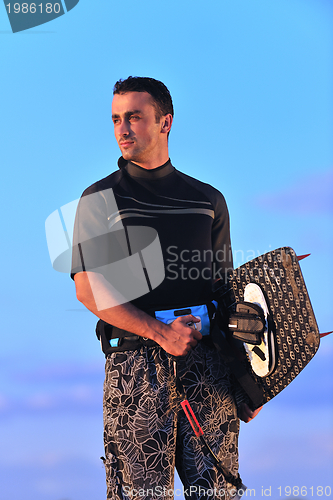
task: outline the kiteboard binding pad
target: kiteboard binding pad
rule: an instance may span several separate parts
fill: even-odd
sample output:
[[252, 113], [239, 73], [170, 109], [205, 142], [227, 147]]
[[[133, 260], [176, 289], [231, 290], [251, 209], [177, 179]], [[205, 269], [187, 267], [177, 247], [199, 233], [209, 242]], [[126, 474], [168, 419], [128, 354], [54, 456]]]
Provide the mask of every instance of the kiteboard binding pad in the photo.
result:
[[265, 320], [264, 330], [262, 333], [260, 345], [254, 345], [248, 342], [244, 342], [244, 347], [251, 365], [251, 367], [255, 374], [261, 377], [265, 377], [269, 375], [273, 372], [276, 363], [275, 352], [275, 344], [273, 331], [268, 321], [269, 317], [268, 306], [262, 291], [258, 285], [254, 283], [248, 283], [244, 290], [244, 301], [247, 302], [256, 304], [262, 308]]
[[[230, 365], [238, 380], [249, 398], [250, 406], [254, 409], [268, 402], [289, 385], [314, 356], [319, 347], [320, 337], [317, 324], [296, 254], [292, 248], [283, 247], [260, 256], [230, 272], [227, 283], [217, 288], [215, 294], [218, 301], [222, 318], [229, 318], [224, 338], [217, 338], [216, 329], [213, 340], [221, 354]], [[249, 326], [245, 325], [242, 315], [251, 319]]]

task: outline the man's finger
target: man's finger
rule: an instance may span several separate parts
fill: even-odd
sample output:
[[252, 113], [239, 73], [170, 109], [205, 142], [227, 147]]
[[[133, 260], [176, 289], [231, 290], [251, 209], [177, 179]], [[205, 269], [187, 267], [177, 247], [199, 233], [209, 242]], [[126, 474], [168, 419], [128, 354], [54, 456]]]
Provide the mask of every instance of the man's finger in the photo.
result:
[[193, 322], [191, 323], [196, 323], [200, 322], [200, 319], [192, 315], [188, 315], [184, 316], [180, 316], [174, 320], [186, 324]]

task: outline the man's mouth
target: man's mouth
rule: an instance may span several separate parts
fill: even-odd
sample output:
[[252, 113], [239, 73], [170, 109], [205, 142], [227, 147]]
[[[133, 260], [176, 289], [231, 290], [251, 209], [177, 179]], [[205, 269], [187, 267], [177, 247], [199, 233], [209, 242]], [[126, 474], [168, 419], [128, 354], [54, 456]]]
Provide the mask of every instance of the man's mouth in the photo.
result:
[[134, 141], [132, 140], [127, 140], [125, 141], [119, 142], [119, 145], [124, 148], [131, 146], [133, 143], [134, 145]]

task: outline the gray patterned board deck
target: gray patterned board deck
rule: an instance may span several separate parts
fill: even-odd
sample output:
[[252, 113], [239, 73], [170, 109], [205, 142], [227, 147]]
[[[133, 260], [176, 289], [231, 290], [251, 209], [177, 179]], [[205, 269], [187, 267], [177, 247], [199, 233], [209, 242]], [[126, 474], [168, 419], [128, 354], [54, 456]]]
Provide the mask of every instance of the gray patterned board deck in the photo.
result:
[[272, 326], [275, 338], [275, 346], [277, 362], [275, 370], [269, 376], [261, 378], [254, 374], [247, 359], [248, 370], [253, 378], [263, 389], [263, 400], [265, 404], [283, 390], [295, 378], [314, 356], [319, 347], [320, 339], [318, 327], [297, 257], [293, 249], [288, 247], [283, 247], [267, 253], [254, 259], [235, 269], [229, 279], [229, 285], [225, 299], [229, 310], [234, 310], [236, 303], [244, 300], [244, 288], [250, 282], [258, 284], [265, 295], [272, 321]]

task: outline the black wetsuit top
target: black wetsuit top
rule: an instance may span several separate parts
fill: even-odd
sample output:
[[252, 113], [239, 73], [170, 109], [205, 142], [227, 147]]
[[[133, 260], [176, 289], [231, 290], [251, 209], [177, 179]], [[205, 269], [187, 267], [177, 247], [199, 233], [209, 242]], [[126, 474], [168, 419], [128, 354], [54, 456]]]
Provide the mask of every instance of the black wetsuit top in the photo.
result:
[[[121, 157], [118, 162], [119, 170], [94, 184], [84, 191], [77, 212], [74, 234], [72, 272], [72, 279], [76, 272], [94, 270], [100, 271], [108, 262], [124, 258], [136, 250], [130, 247], [137, 244], [129, 239], [133, 226], [145, 226], [156, 230], [162, 251], [164, 266], [164, 278], [156, 287], [149, 285], [149, 271], [147, 277], [150, 291], [130, 301], [137, 307], [146, 311], [165, 309], [201, 304], [211, 300], [212, 282], [218, 279], [225, 279], [225, 272], [233, 266], [230, 240], [228, 211], [223, 195], [213, 187], [175, 170], [170, 161], [154, 170], [147, 170], [125, 160]], [[146, 240], [137, 245], [142, 249], [149, 240]], [[84, 205], [84, 199], [89, 195], [94, 195], [86, 198], [92, 200]], [[117, 254], [116, 258], [109, 256], [112, 252]], [[144, 234], [138, 228], [136, 234]]]

